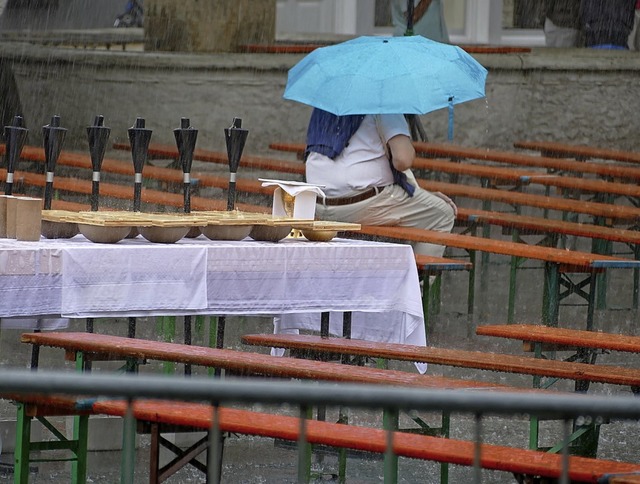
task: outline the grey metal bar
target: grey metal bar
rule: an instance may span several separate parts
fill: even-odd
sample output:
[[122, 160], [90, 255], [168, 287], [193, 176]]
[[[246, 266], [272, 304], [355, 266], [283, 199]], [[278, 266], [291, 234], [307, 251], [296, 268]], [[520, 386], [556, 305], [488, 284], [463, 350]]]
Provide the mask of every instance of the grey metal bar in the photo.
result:
[[0, 393], [24, 392], [29, 393], [107, 397], [172, 399], [183, 401], [215, 401], [221, 403], [287, 403], [295, 405], [344, 405], [363, 408], [396, 408], [400, 410], [445, 410], [453, 412], [481, 413], [487, 415], [512, 415], [516, 413], [534, 414], [546, 418], [569, 419], [579, 416], [595, 416], [605, 418], [640, 419], [640, 399], [633, 396], [593, 395], [587, 394], [539, 394], [520, 392], [473, 390], [437, 390], [366, 385], [297, 381], [278, 382], [247, 378], [212, 379], [205, 377], [171, 377], [170, 385], [166, 376], [142, 374], [109, 374], [16, 370], [7, 370], [0, 373]]

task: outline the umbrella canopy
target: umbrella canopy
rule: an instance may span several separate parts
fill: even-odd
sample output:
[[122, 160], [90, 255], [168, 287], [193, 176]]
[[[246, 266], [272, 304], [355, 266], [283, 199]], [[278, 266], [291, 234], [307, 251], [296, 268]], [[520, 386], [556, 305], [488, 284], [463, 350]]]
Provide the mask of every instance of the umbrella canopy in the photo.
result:
[[283, 97], [325, 110], [337, 115], [360, 114], [383, 114], [388, 113], [423, 114], [459, 103], [484, 97], [487, 70], [472, 57], [457, 46], [432, 41], [421, 36], [391, 37], [365, 36], [334, 45], [314, 50], [289, 70], [287, 83]]

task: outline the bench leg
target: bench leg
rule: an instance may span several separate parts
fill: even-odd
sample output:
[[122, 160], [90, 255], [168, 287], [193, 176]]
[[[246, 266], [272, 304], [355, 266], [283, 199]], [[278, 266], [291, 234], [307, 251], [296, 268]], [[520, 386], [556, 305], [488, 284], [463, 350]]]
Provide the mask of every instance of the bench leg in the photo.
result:
[[[165, 342], [175, 342], [176, 326], [176, 316], [163, 316], [159, 318], [161, 326], [161, 333]], [[168, 374], [175, 374], [176, 364], [172, 362], [162, 362], [163, 373]]]
[[306, 432], [306, 421], [312, 417], [311, 410], [310, 408], [303, 405], [300, 408], [299, 417], [300, 415], [300, 425], [298, 441], [298, 459], [297, 463], [298, 483], [308, 483], [311, 479], [311, 463], [312, 451], [311, 444], [307, 443]]
[[393, 441], [394, 433], [398, 430], [399, 420], [399, 414], [397, 409], [385, 409], [383, 415], [383, 427], [387, 432], [387, 447], [384, 456], [384, 484], [395, 484], [398, 480], [398, 458], [393, 449]]
[[[632, 305], [632, 309], [637, 310], [639, 305], [640, 283], [640, 269], [634, 267], [633, 272], [633, 284]], [[640, 260], [640, 245], [636, 244], [633, 248], [635, 260]]]
[[32, 417], [26, 415], [25, 405], [18, 402], [16, 434], [16, 442], [14, 454], [14, 462], [15, 466], [14, 473], [14, 484], [28, 484], [29, 478], [30, 444], [31, 425]]
[[81, 415], [74, 417], [74, 422], [73, 437], [76, 443], [76, 448], [75, 452], [76, 456], [76, 460], [72, 464], [72, 484], [84, 484], [87, 480], [87, 460], [88, 438], [89, 415]]
[[121, 465], [121, 484], [134, 484], [135, 464], [135, 450], [136, 428], [136, 420], [133, 414], [132, 402], [130, 399], [128, 406], [127, 411], [124, 417], [123, 428], [122, 462]]

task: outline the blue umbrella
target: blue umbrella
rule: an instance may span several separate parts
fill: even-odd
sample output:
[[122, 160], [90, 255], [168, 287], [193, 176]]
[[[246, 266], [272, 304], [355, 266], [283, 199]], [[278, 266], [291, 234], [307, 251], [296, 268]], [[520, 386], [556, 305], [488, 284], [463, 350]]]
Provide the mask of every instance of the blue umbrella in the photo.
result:
[[484, 97], [487, 70], [471, 56], [457, 46], [436, 42], [417, 35], [401, 37], [364, 36], [338, 44], [314, 50], [289, 70], [287, 83], [283, 97], [325, 110], [337, 115], [360, 114], [383, 114], [387, 113], [424, 114], [447, 106], [452, 114], [452, 105]]

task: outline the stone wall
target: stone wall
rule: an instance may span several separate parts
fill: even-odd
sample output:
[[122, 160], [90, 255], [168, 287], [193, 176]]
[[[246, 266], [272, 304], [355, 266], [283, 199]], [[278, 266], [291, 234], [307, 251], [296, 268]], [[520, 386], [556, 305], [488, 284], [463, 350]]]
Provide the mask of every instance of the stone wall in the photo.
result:
[[[133, 125], [136, 117], [144, 117], [153, 133], [152, 142], [175, 144], [172, 129], [179, 127], [181, 116], [190, 118], [192, 125], [200, 130], [198, 147], [225, 150], [223, 131], [236, 116], [250, 132], [244, 153], [268, 153], [268, 143], [274, 141], [304, 141], [310, 108], [282, 98], [288, 70], [303, 56], [296, 55], [242, 54], [215, 54], [209, 55], [97, 51], [47, 48], [28, 44], [0, 43], [0, 56], [13, 71], [31, 144], [41, 144], [41, 127], [49, 122], [53, 113], [62, 116], [62, 126], [69, 128], [66, 146], [86, 149], [86, 128], [101, 113], [112, 130], [111, 140], [127, 142], [127, 128]], [[639, 121], [640, 105], [640, 57], [637, 53], [587, 50], [540, 49], [528, 54], [492, 54], [474, 56], [489, 69], [485, 98], [456, 106], [454, 141], [461, 144], [509, 149], [514, 141], [522, 138], [560, 140], [640, 151]], [[447, 111], [441, 110], [421, 117], [431, 141], [447, 141]]]

